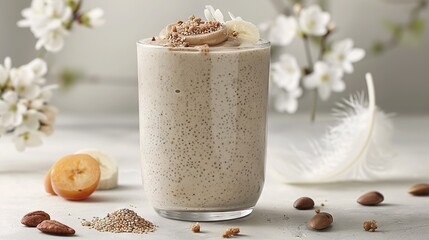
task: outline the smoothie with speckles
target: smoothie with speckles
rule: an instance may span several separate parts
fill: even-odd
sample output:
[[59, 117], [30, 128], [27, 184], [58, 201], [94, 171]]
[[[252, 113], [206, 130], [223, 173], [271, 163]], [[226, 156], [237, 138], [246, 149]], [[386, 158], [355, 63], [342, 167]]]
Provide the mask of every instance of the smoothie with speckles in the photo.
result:
[[[239, 41], [239, 32], [233, 36], [229, 34], [228, 24], [221, 24], [215, 21], [201, 21], [192, 16], [188, 20], [168, 25], [158, 37], [141, 40], [137, 43], [139, 90], [141, 160], [143, 180], [146, 196], [158, 213], [165, 217], [184, 220], [201, 221], [223, 220], [241, 217], [250, 214], [261, 193], [264, 181], [266, 146], [266, 119], [268, 88], [270, 53], [270, 43], [259, 40], [252, 42]], [[196, 34], [188, 34], [187, 26], [199, 27]], [[198, 34], [209, 38], [211, 44], [204, 43], [208, 39], [198, 40]], [[188, 35], [197, 38], [189, 40]], [[215, 33], [214, 40], [210, 38]]]

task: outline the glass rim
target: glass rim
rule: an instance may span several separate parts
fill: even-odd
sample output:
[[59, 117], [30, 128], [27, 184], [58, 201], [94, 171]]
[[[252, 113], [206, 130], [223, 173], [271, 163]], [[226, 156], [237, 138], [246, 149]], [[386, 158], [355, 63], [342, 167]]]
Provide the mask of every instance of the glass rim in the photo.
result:
[[[211, 49], [215, 51], [217, 50], [234, 49], [242, 50], [256, 48], [267, 48], [271, 47], [271, 42], [267, 40], [263, 39], [259, 39], [257, 42], [253, 43], [245, 43], [245, 45], [233, 46], [222, 46], [218, 45], [210, 46]], [[173, 47], [151, 44], [149, 43], [151, 38], [143, 38], [145, 39], [141, 39], [136, 42], [137, 46], [141, 46], [150, 48], [161, 49], [172, 49]], [[191, 52], [195, 51], [195, 48], [189, 47], [174, 47], [174, 50], [175, 49], [183, 51], [191, 51]]]

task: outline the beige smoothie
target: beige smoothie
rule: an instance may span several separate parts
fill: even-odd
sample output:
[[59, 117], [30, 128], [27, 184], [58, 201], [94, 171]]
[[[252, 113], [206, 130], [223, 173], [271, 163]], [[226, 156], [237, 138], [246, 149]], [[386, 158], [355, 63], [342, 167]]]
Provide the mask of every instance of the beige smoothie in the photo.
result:
[[194, 47], [184, 46], [166, 46], [164, 41], [156, 39], [146, 39], [138, 42], [138, 60], [141, 156], [143, 181], [146, 194], [155, 209], [159, 211], [188, 212], [214, 212], [237, 211], [253, 208], [261, 193], [264, 181], [266, 141], [266, 118], [270, 54], [269, 44], [262, 41], [238, 44], [227, 41], [213, 46]]

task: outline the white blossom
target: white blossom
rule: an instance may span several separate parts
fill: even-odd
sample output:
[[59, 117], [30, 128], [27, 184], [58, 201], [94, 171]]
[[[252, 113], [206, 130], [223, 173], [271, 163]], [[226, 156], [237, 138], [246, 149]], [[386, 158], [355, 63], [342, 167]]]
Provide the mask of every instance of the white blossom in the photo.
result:
[[8, 91], [3, 94], [2, 98], [0, 98], [0, 122], [4, 127], [8, 129], [19, 126], [23, 121], [23, 114], [26, 112], [27, 108], [23, 103], [19, 101], [18, 94], [12, 91]]
[[45, 34], [40, 36], [40, 37], [36, 44], [36, 49], [39, 50], [43, 47], [48, 51], [51, 52], [58, 52], [63, 49], [65, 40], [64, 39], [68, 34], [67, 30], [61, 27], [59, 28], [53, 29]]
[[50, 135], [53, 131], [53, 125], [55, 121], [56, 110], [48, 104], [52, 97], [52, 92], [58, 85], [41, 86], [45, 83], [45, 76], [48, 70], [46, 62], [41, 59], [36, 58], [29, 63], [16, 68], [12, 68], [10, 58], [6, 58], [3, 65], [0, 64], [0, 135], [11, 133], [15, 136], [13, 140], [16, 146], [17, 150], [22, 151], [29, 147], [35, 147], [42, 144], [41, 135]]
[[324, 57], [327, 62], [342, 69], [347, 73], [352, 73], [354, 70], [352, 63], [358, 62], [363, 59], [365, 55], [365, 50], [358, 48], [353, 48], [354, 43], [352, 39], [344, 39], [344, 40], [336, 42], [332, 45], [332, 48]]
[[21, 125], [21, 126], [25, 127], [30, 130], [37, 130], [39, 129], [41, 125], [40, 124], [42, 120], [43, 119], [47, 119], [47, 117], [42, 113], [34, 109], [31, 109], [29, 110], [23, 114], [23, 121]]
[[285, 90], [290, 91], [295, 90], [299, 86], [299, 82], [301, 77], [301, 70], [296, 60], [292, 55], [288, 54], [284, 54], [280, 56], [280, 61], [272, 64], [272, 78], [274, 83], [279, 87]]
[[223, 13], [218, 9], [215, 10], [213, 6], [209, 5], [206, 5], [205, 8], [204, 13], [207, 21], [217, 21], [223, 24], [224, 23], [225, 23]]
[[100, 8], [95, 8], [82, 15], [81, 19], [81, 23], [86, 26], [91, 27], [97, 27], [101, 26], [105, 24], [104, 11]]
[[48, 3], [44, 0], [33, 0], [31, 3], [31, 7], [24, 9], [21, 13], [24, 18], [17, 23], [19, 27], [29, 27], [33, 33], [33, 34], [38, 35], [40, 31], [44, 30], [50, 21], [48, 20], [50, 19], [49, 15], [51, 14], [51, 10], [47, 6]]
[[67, 34], [67, 31], [65, 27], [72, 19], [72, 9], [66, 4], [64, 0], [33, 0], [30, 8], [27, 8], [22, 11], [22, 15], [24, 19], [18, 22], [18, 26], [23, 27], [29, 27], [35, 36], [35, 37], [39, 39], [36, 44], [36, 49], [40, 50], [43, 46], [47, 51], [56, 52], [62, 49], [64, 44], [64, 38]]
[[289, 45], [294, 39], [296, 35], [298, 27], [297, 20], [293, 17], [287, 17], [284, 15], [278, 15], [274, 21], [264, 23], [259, 25], [259, 27], [262, 32], [266, 32], [266, 36], [269, 41], [274, 45], [278, 45], [283, 46]]
[[30, 8], [27, 8], [22, 11], [22, 16], [25, 18], [17, 23], [19, 27], [30, 27], [31, 30], [36, 37], [40, 37], [53, 29], [56, 29], [62, 27], [70, 21], [72, 17], [72, 9], [66, 4], [64, 0], [33, 0]]
[[33, 73], [35, 79], [33, 80], [38, 84], [43, 84], [47, 81], [46, 80], [44, 77], [47, 73], [48, 67], [47, 68], [47, 64], [43, 59], [37, 58], [28, 63], [27, 66]]
[[1, 65], [0, 63], [0, 88], [5, 85], [7, 81], [9, 78], [9, 73], [11, 69], [11, 60], [8, 56], [4, 61], [4, 65]]
[[49, 85], [41, 88], [39, 95], [34, 99], [31, 102], [30, 106], [34, 109], [41, 110], [51, 99], [53, 95], [53, 90], [57, 89], [58, 87], [58, 85]]
[[322, 100], [326, 100], [329, 98], [331, 91], [338, 92], [342, 92], [345, 88], [345, 84], [342, 79], [343, 73], [341, 69], [333, 67], [322, 61], [315, 62], [315, 64], [313, 73], [305, 77], [303, 83], [305, 88], [312, 89], [317, 89], [319, 95]]
[[301, 10], [299, 17], [299, 26], [300, 28], [305, 34], [317, 36], [321, 36], [326, 34], [328, 30], [328, 25], [330, 21], [330, 14], [327, 12], [323, 12], [320, 7], [321, 6], [316, 5], [312, 5], [308, 7]]
[[18, 68], [15, 68], [11, 69], [10, 74], [10, 79], [13, 87], [16, 92], [20, 98], [31, 100], [37, 97], [40, 93], [40, 87], [34, 81], [35, 77], [34, 72], [27, 66], [25, 65]]
[[16, 129], [14, 133], [14, 139], [13, 141], [17, 150], [21, 152], [25, 150], [28, 147], [37, 147], [42, 145], [41, 132], [34, 130], [30, 130], [25, 127], [21, 127], [21, 128]]
[[290, 91], [281, 91], [276, 97], [274, 106], [277, 111], [282, 112], [294, 113], [297, 111], [298, 107], [298, 98], [301, 97], [301, 96], [303, 92], [301, 88], [297, 88]]

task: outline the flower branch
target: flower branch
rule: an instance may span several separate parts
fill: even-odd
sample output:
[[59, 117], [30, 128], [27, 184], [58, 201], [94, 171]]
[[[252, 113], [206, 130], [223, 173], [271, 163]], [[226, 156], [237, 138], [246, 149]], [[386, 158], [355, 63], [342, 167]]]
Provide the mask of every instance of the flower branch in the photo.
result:
[[[297, 36], [302, 38], [304, 46], [304, 52], [307, 59], [308, 65], [301, 70], [296, 60], [292, 55], [286, 54], [281, 55], [279, 61], [273, 63], [272, 68], [272, 79], [276, 86], [281, 90], [275, 102], [275, 106], [278, 111], [293, 113], [297, 111], [298, 105], [298, 99], [302, 96], [303, 90], [308, 90], [313, 92], [313, 103], [310, 117], [311, 121], [315, 120], [317, 108], [318, 98], [324, 101], [330, 98], [331, 92], [341, 92], [345, 90], [345, 84], [343, 77], [345, 73], [349, 74], [353, 72], [353, 63], [360, 61], [365, 55], [364, 50], [357, 48], [353, 48], [353, 42], [350, 38], [339, 41], [331, 41], [330, 37], [335, 29], [334, 24], [329, 13], [322, 10], [318, 5], [314, 5], [304, 8], [300, 5], [295, 5], [294, 8], [295, 15], [291, 16], [279, 15], [275, 20], [261, 24], [260, 28], [266, 35], [273, 45], [286, 46], [290, 44]], [[311, 44], [315, 45], [319, 50], [319, 55], [316, 63], [311, 52]]]
[[49, 52], [58, 52], [63, 49], [65, 37], [69, 35], [74, 23], [76, 23], [86, 27], [96, 27], [104, 24], [104, 13], [101, 9], [97, 8], [84, 12], [80, 11], [84, 0], [33, 0], [31, 6], [22, 11], [22, 16], [25, 18], [17, 23], [19, 27], [28, 27], [38, 40], [36, 44], [36, 49], [39, 50], [43, 48]]
[[423, 34], [425, 27], [425, 22], [421, 15], [423, 11], [427, 8], [427, 0], [421, 0], [410, 10], [408, 20], [403, 23], [396, 23], [388, 20], [385, 24], [386, 29], [390, 32], [390, 37], [386, 40], [377, 40], [373, 43], [372, 48], [372, 52], [375, 54], [381, 54], [396, 47], [401, 44], [403, 40], [405, 35], [411, 35], [419, 39]]
[[[17, 23], [19, 27], [28, 27], [37, 39], [36, 48], [38, 51], [38, 57], [26, 64], [18, 67], [13, 67], [10, 57], [5, 58], [4, 63], [0, 65], [0, 137], [8, 134], [13, 136], [13, 141], [18, 151], [23, 151], [28, 147], [36, 147], [42, 145], [42, 137], [53, 134], [55, 120], [57, 111], [50, 103], [53, 94], [53, 90], [57, 88], [57, 85], [45, 85], [48, 71], [48, 65], [43, 59], [48, 52], [58, 52], [64, 47], [64, 38], [68, 36], [74, 22], [76, 22], [87, 27], [101, 26], [104, 22], [104, 15], [102, 10], [97, 8], [87, 12], [81, 12], [82, 1], [76, 0], [33, 0], [30, 7], [23, 10], [21, 15], [25, 18]], [[85, 22], [81, 21], [85, 18]]]

